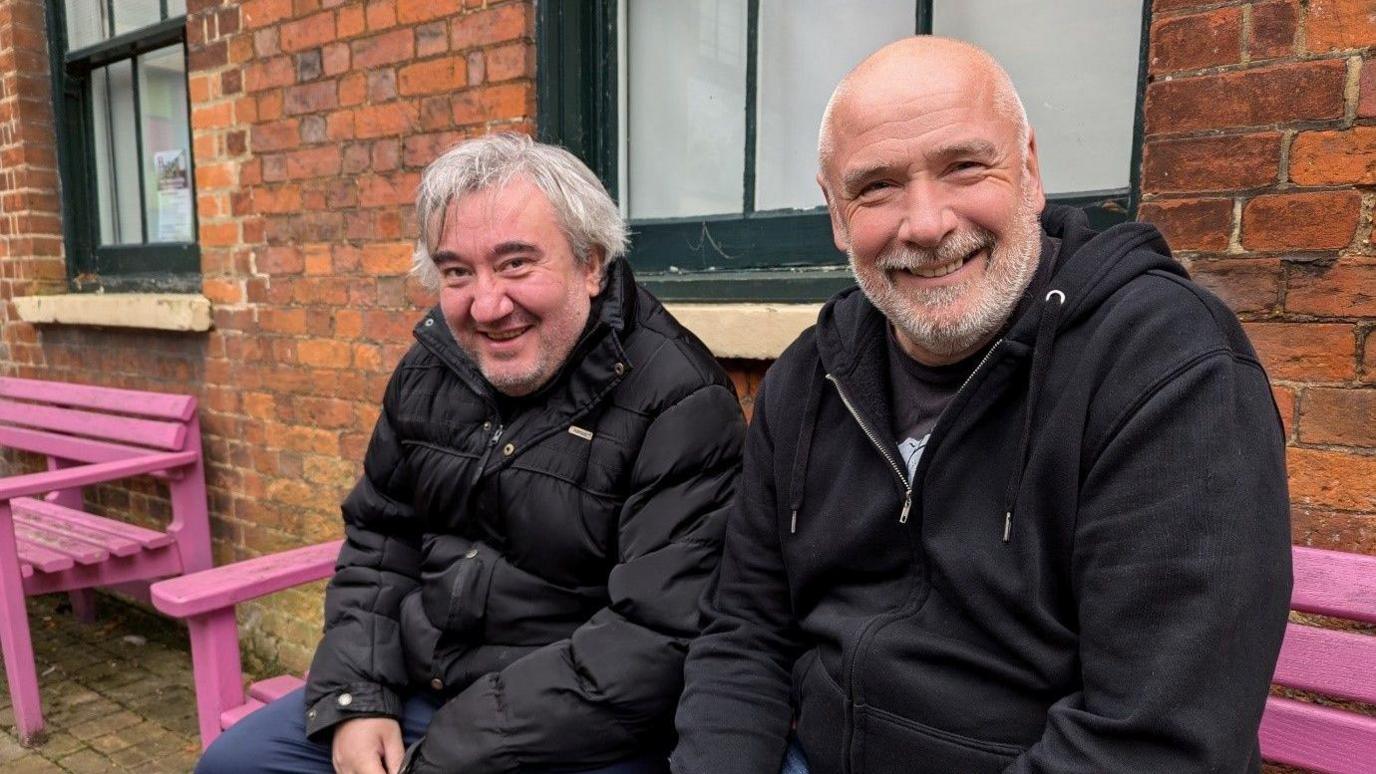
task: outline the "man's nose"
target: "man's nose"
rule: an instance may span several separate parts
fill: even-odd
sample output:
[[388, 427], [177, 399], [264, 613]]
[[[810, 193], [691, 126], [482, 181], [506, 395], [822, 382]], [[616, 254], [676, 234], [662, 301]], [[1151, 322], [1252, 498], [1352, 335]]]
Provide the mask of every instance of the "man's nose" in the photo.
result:
[[475, 323], [481, 325], [493, 323], [514, 312], [514, 303], [507, 294], [505, 283], [496, 278], [483, 278], [476, 283], [475, 292], [470, 313]]
[[901, 241], [921, 248], [932, 248], [941, 243], [943, 239], [958, 228], [958, 220], [955, 213], [940, 191], [940, 186], [926, 181], [915, 181], [905, 189], [905, 212], [898, 236]]

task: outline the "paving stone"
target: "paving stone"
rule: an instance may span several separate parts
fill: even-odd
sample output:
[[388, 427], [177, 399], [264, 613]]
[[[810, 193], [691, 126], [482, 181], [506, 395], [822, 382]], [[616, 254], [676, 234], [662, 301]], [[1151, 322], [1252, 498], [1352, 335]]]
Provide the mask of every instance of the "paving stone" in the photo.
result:
[[101, 598], [99, 622], [84, 626], [58, 608], [66, 600], [61, 595], [28, 599], [47, 733], [46, 742], [34, 748], [19, 747], [14, 735], [14, 718], [7, 686], [0, 680], [0, 772], [7, 774], [79, 774], [133, 771], [152, 774], [183, 774], [193, 769], [200, 752], [189, 648], [184, 630], [174, 623], [117, 601]]

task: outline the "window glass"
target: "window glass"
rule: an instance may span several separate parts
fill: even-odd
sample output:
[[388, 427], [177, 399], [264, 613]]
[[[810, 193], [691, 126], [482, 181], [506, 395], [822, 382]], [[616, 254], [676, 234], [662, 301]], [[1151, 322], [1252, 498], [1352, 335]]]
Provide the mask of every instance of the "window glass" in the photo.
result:
[[181, 16], [186, 14], [186, 0], [168, 0], [167, 4], [168, 18]]
[[815, 180], [817, 133], [824, 108], [834, 86], [859, 61], [884, 44], [914, 34], [916, 9], [912, 0], [867, 0], [862, 13], [828, 0], [761, 0], [759, 20], [755, 210], [823, 207], [824, 201]]
[[162, 20], [160, 0], [118, 0], [113, 3], [115, 34], [119, 35], [134, 31], [157, 23]]
[[76, 50], [97, 43], [109, 37], [109, 20], [106, 0], [67, 0], [64, 8], [66, 20], [68, 50]]
[[125, 60], [94, 71], [91, 83], [91, 94], [97, 187], [101, 223], [100, 240], [102, 244], [127, 244], [143, 242], [139, 196], [138, 155], [133, 98], [132, 62]]
[[989, 51], [1009, 72], [1021, 96], [1037, 138], [1044, 185], [1049, 195], [1128, 188], [1129, 184], [1143, 5], [1138, 2], [1104, 2], [1100, 0], [1062, 0], [1053, 4], [1038, 0], [935, 0], [933, 11], [933, 33], [971, 41]]
[[145, 208], [149, 242], [192, 242], [192, 195], [189, 128], [187, 109], [185, 62], [182, 44], [178, 44], [139, 57], [139, 88]]
[[745, 129], [745, 80], [747, 49], [747, 4], [745, 0], [639, 0], [627, 4], [627, 56], [626, 84], [629, 115], [626, 132], [627, 190], [620, 193], [628, 201], [630, 217], [643, 219], [742, 212]]

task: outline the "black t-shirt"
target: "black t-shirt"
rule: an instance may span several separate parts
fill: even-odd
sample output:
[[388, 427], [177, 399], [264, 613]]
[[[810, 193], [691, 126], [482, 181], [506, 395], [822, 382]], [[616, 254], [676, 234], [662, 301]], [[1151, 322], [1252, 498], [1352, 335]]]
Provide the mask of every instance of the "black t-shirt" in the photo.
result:
[[942, 412], [984, 355], [989, 345], [965, 359], [953, 364], [942, 366], [927, 366], [917, 361], [903, 351], [890, 324], [888, 328], [889, 377], [893, 409], [893, 433], [906, 464], [909, 481], [913, 478], [930, 433]]

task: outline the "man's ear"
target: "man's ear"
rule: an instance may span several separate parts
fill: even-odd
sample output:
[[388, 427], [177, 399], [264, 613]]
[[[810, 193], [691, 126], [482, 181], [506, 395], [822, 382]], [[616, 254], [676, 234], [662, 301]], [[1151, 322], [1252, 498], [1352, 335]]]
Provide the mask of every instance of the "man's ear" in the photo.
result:
[[594, 246], [589, 251], [587, 261], [584, 267], [585, 273], [585, 289], [590, 297], [595, 297], [600, 294], [603, 286], [603, 275], [606, 269], [605, 252], [601, 246]]
[[1034, 201], [1036, 212], [1044, 211], [1046, 201], [1044, 189], [1040, 174], [1035, 131], [1029, 126], [1024, 173], [1027, 177], [1027, 182], [1024, 189]]
[[845, 226], [841, 219], [838, 209], [833, 202], [822, 172], [819, 171], [815, 178], [823, 194], [827, 207], [831, 223], [834, 244], [840, 252], [847, 253], [849, 249], [848, 238]]

